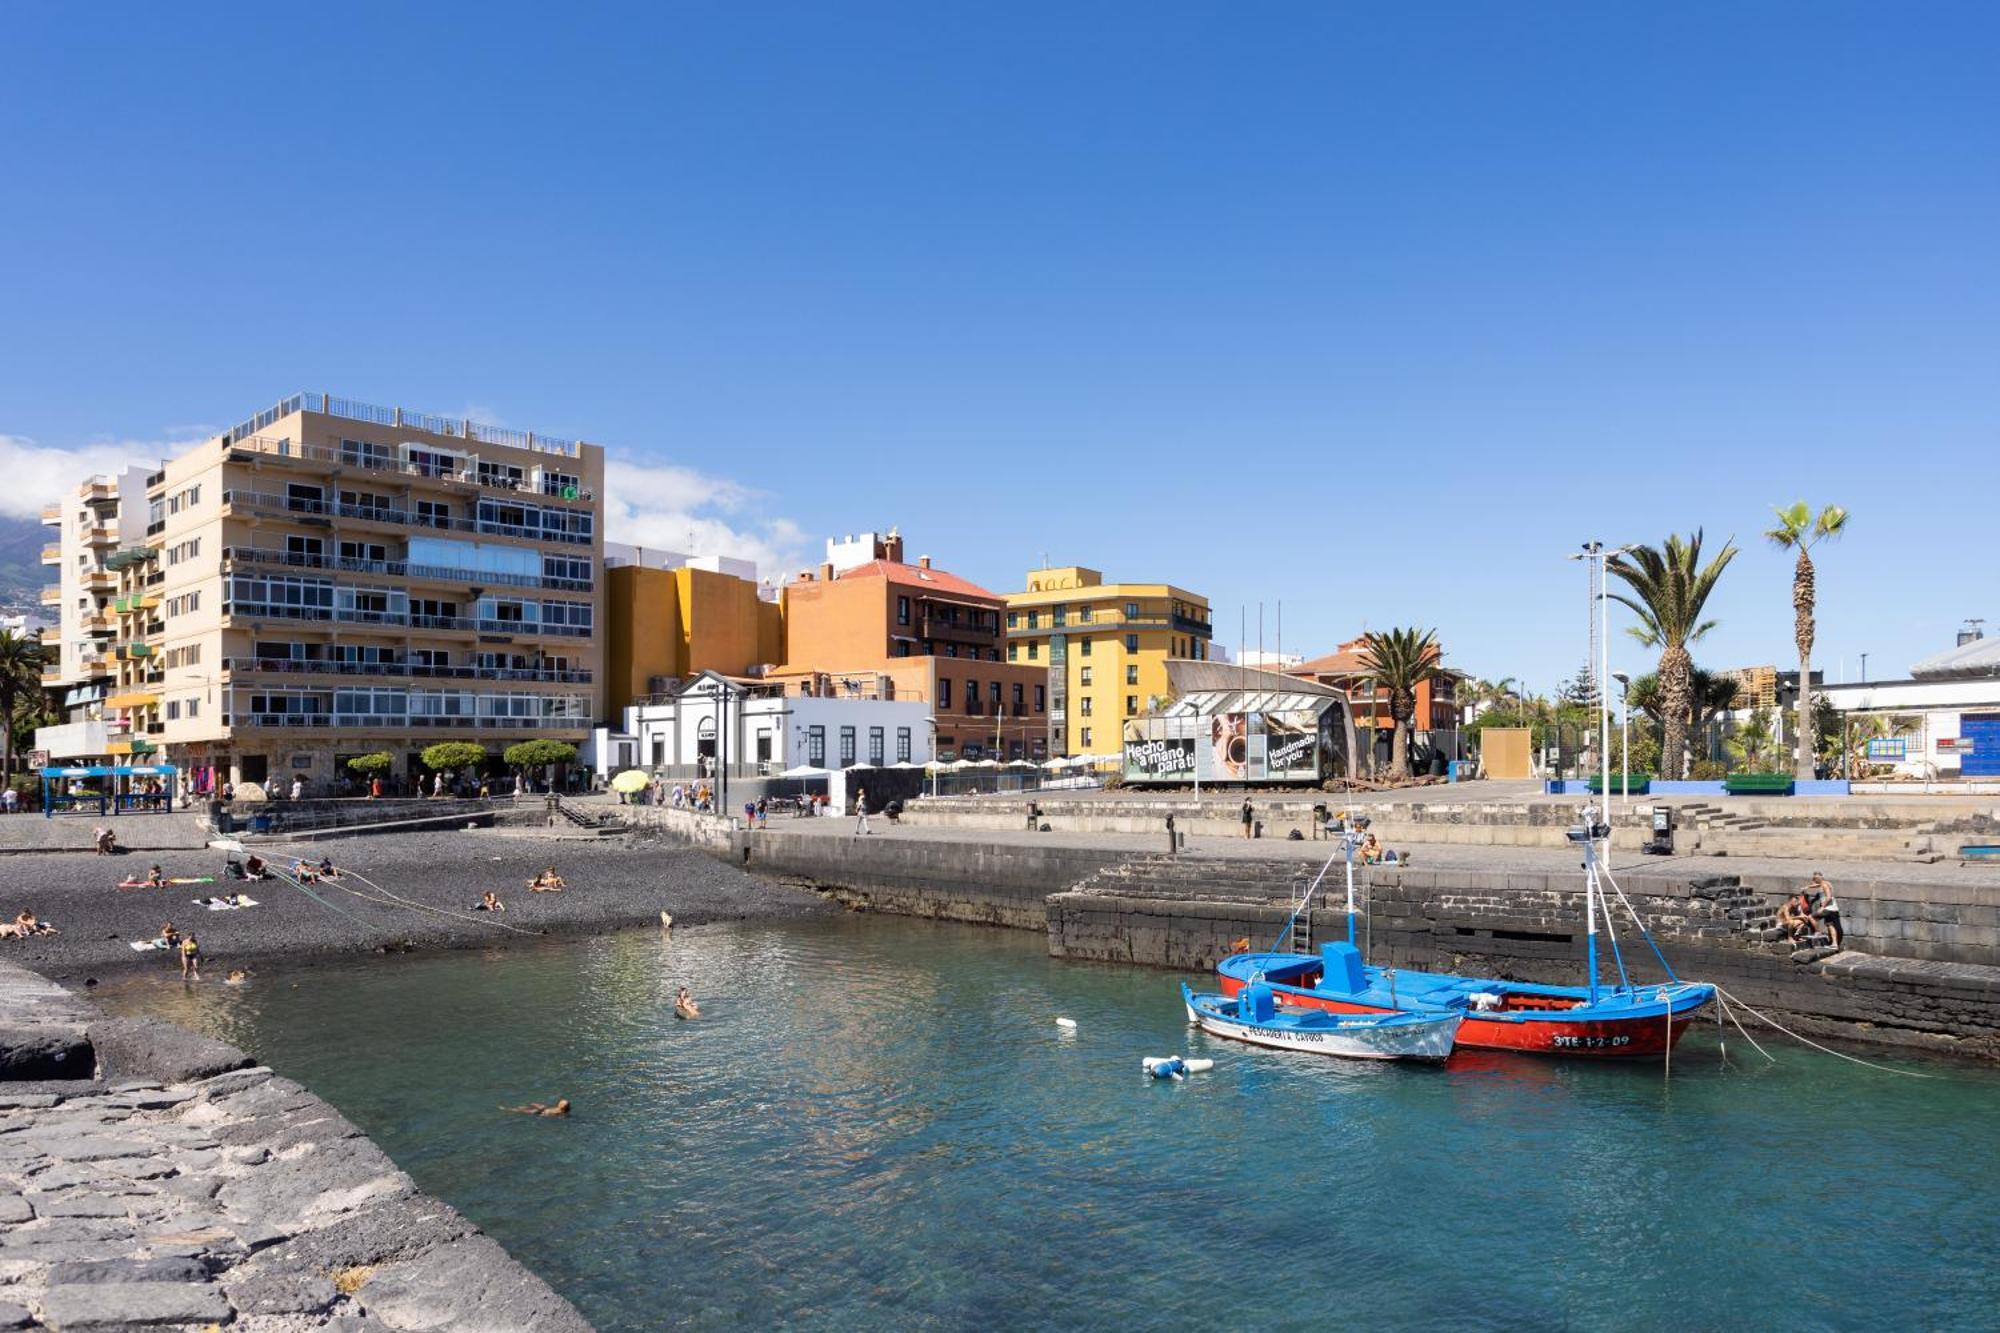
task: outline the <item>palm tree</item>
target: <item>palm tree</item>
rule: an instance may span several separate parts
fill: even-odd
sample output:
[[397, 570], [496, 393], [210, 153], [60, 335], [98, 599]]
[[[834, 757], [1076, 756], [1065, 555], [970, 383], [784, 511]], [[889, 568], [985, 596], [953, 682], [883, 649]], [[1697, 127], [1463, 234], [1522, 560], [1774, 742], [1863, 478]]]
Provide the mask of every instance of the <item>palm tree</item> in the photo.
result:
[[1717, 623], [1703, 618], [1703, 609], [1720, 576], [1738, 550], [1731, 541], [1704, 566], [1701, 561], [1703, 534], [1699, 528], [1689, 539], [1670, 534], [1662, 548], [1638, 545], [1612, 559], [1607, 567], [1627, 584], [1632, 595], [1610, 594], [1636, 614], [1640, 623], [1630, 631], [1644, 646], [1660, 648], [1659, 676], [1663, 730], [1662, 759], [1663, 776], [1680, 779], [1686, 772], [1688, 727], [1692, 709], [1692, 657], [1688, 649]]
[[1364, 639], [1360, 661], [1370, 685], [1387, 691], [1393, 727], [1391, 767], [1398, 776], [1407, 775], [1410, 723], [1415, 714], [1417, 686], [1444, 676], [1435, 631], [1411, 627], [1368, 633]]
[[[1690, 674], [1691, 717], [1688, 734], [1690, 745], [1708, 734], [1719, 716], [1735, 707], [1739, 688], [1735, 677], [1716, 673], [1697, 667]], [[1664, 733], [1664, 717], [1658, 673], [1646, 673], [1633, 679], [1626, 692], [1627, 703], [1648, 718], [1656, 735]]]
[[1817, 742], [1810, 677], [1810, 658], [1815, 636], [1815, 570], [1808, 552], [1813, 545], [1840, 536], [1849, 514], [1838, 505], [1828, 505], [1816, 517], [1802, 499], [1789, 507], [1773, 509], [1780, 522], [1764, 534], [1778, 548], [1796, 550], [1792, 595], [1795, 617], [1795, 641], [1799, 656], [1799, 688], [1797, 708], [1795, 779], [1808, 781], [1814, 777]]
[[0, 755], [0, 786], [11, 779], [15, 755], [15, 718], [25, 695], [41, 692], [41, 646], [38, 640], [18, 637], [10, 631], [0, 630], [0, 748], [4, 748], [4, 755]]

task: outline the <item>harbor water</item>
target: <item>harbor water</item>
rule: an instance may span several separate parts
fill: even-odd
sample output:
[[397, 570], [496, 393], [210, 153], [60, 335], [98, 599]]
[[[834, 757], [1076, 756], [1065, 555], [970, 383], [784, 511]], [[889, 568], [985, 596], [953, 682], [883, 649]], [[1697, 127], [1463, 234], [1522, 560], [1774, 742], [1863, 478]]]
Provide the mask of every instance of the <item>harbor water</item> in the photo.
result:
[[[651, 931], [498, 951], [268, 967], [242, 987], [145, 977], [99, 988], [108, 1008], [159, 1014], [236, 1043], [336, 1104], [429, 1190], [460, 1208], [606, 1330], [784, 1324], [825, 1328], [947, 1326], [1291, 1327], [1659, 1328], [1992, 1326], [2000, 1309], [2000, 1074], [1983, 1067], [1889, 1058], [1926, 1079], [1879, 1074], [1780, 1040], [1769, 1065], [1731, 1032], [1726, 1062], [1711, 1025], [1685, 1040], [1671, 1068], [1460, 1053], [1446, 1068], [1369, 1064], [1253, 1050], [1189, 1032], [1170, 973], [1050, 961], [1036, 934], [852, 916], [796, 925], [716, 927], [665, 941]], [[1212, 1055], [1215, 1070], [1170, 1084], [1142, 1076], [1145, 1055]], [[563, 1097], [575, 1103], [568, 1121], [502, 1114], [500, 1106]], [[701, 1000], [701, 1020], [676, 1021], [671, 998], [683, 983]]]

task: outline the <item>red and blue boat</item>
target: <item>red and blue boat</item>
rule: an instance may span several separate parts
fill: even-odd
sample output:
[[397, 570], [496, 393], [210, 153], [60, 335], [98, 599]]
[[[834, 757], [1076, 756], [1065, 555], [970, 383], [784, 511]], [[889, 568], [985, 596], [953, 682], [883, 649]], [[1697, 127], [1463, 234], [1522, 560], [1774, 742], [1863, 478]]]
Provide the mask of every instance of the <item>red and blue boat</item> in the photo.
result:
[[[1587, 916], [1587, 985], [1547, 985], [1384, 968], [1368, 964], [1354, 944], [1353, 850], [1358, 835], [1350, 830], [1343, 838], [1347, 862], [1347, 941], [1325, 943], [1317, 954], [1277, 950], [1234, 954], [1218, 963], [1221, 993], [1232, 999], [1252, 985], [1265, 985], [1288, 1009], [1317, 1008], [1336, 1014], [1457, 1013], [1463, 1017], [1456, 1034], [1456, 1047], [1595, 1058], [1662, 1057], [1715, 995], [1713, 985], [1679, 980], [1614, 881], [1612, 885], [1666, 974], [1666, 982], [1635, 984], [1626, 969], [1603, 890], [1596, 845], [1610, 834], [1587, 807], [1584, 825], [1568, 833], [1583, 849]], [[1618, 979], [1616, 984], [1599, 983], [1598, 925], [1601, 911]], [[1300, 912], [1307, 911], [1325, 867], [1297, 906], [1281, 938], [1288, 938]]]

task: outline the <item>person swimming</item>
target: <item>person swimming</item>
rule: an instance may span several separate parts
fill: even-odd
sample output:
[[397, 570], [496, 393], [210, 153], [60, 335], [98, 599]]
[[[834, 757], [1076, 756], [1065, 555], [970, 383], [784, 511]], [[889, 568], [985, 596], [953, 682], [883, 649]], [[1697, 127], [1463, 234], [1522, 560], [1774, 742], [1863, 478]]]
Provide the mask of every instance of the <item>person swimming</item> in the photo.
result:
[[243, 985], [247, 983], [247, 973], [241, 969], [236, 969], [229, 972], [225, 978], [225, 985]]
[[678, 989], [674, 1007], [677, 1017], [691, 1019], [700, 1017], [700, 1011], [698, 1006], [687, 987], [683, 986]]
[[567, 1117], [570, 1110], [570, 1103], [568, 1099], [560, 1099], [551, 1105], [538, 1102], [531, 1102], [520, 1106], [504, 1107], [498, 1108], [505, 1112], [544, 1117]]

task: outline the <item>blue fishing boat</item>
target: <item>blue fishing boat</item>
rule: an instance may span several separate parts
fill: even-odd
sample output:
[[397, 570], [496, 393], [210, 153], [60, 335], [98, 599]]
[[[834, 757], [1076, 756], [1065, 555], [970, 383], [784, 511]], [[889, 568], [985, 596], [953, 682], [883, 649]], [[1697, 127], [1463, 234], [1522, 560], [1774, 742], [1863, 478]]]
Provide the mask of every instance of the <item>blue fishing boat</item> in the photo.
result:
[[[1715, 993], [1713, 985], [1680, 981], [1614, 880], [1610, 885], [1666, 974], [1665, 982], [1643, 985], [1632, 982], [1616, 935], [1597, 850], [1610, 833], [1586, 806], [1584, 824], [1568, 835], [1582, 849], [1586, 894], [1587, 982], [1579, 986], [1544, 985], [1384, 968], [1367, 964], [1355, 945], [1354, 830], [1342, 837], [1347, 866], [1347, 941], [1324, 944], [1317, 954], [1276, 949], [1231, 955], [1217, 964], [1222, 994], [1234, 999], [1253, 986], [1269, 987], [1287, 1008], [1318, 1009], [1334, 1014], [1455, 1013], [1464, 1018], [1455, 1038], [1460, 1047], [1590, 1057], [1664, 1056]], [[1600, 985], [1598, 935], [1601, 914], [1619, 982]], [[1302, 898], [1281, 938], [1287, 938], [1331, 864], [1330, 860]]]
[[1189, 1021], [1210, 1034], [1265, 1047], [1352, 1058], [1443, 1061], [1450, 1056], [1462, 1015], [1453, 1012], [1419, 1013], [1336, 1014], [1317, 1007], [1302, 1007], [1281, 1003], [1279, 993], [1269, 984], [1253, 983], [1233, 998], [1218, 994], [1197, 994], [1184, 982], [1181, 989]]

